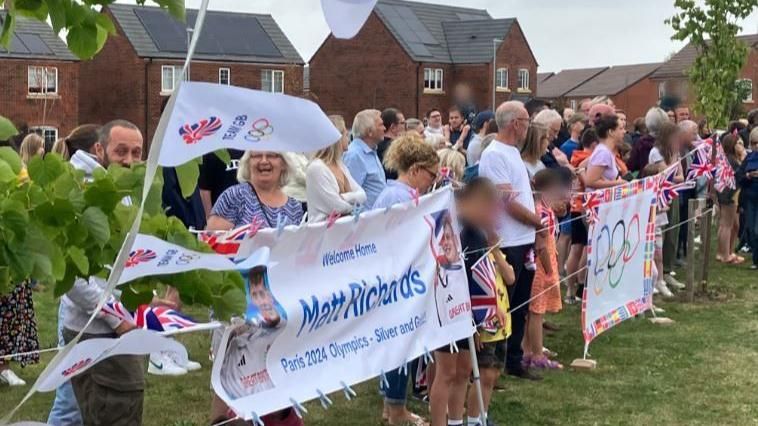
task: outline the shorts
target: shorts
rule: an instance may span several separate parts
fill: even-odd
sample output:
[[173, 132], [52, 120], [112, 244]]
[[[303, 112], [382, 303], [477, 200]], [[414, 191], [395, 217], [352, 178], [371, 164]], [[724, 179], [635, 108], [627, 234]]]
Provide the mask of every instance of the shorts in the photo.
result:
[[[464, 350], [468, 351], [469, 350], [468, 339], [462, 339], [455, 342], [455, 343], [459, 351], [463, 351]], [[455, 353], [452, 349], [451, 345], [447, 345], [436, 349], [436, 351], [444, 353]]]
[[486, 342], [482, 344], [482, 349], [477, 351], [477, 360], [480, 368], [495, 368], [500, 369], [504, 368], [506, 355], [506, 339], [493, 342]]
[[559, 218], [559, 231], [561, 236], [564, 235], [570, 235], [571, 233], [571, 224], [573, 223], [568, 221], [571, 219], [571, 215], [566, 215], [566, 216]]
[[583, 218], [579, 220], [579, 217], [583, 214], [575, 212], [571, 212], [571, 219], [574, 219], [571, 223], [571, 244], [586, 245], [588, 238], [588, 230]]

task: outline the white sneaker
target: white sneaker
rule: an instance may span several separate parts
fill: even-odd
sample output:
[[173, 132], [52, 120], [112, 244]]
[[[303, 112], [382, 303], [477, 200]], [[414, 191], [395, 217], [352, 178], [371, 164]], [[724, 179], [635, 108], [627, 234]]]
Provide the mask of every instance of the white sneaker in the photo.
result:
[[189, 371], [195, 371], [199, 370], [203, 367], [199, 362], [193, 361], [188, 359], [185, 365], [183, 365], [178, 358], [178, 354], [175, 352], [163, 352], [163, 354], [171, 359], [174, 364]]
[[653, 291], [653, 295], [657, 295], [661, 293], [660, 292], [657, 287], [658, 286], [654, 286]]
[[701, 243], [701, 238], [699, 235], [694, 238], [694, 243], [698, 245], [702, 244]]
[[150, 374], [161, 376], [178, 376], [187, 374], [187, 370], [177, 365], [170, 357], [163, 353], [150, 354], [150, 358], [148, 372]]
[[674, 296], [672, 292], [670, 291], [665, 282], [661, 280], [661, 281], [656, 282], [655, 287], [664, 298], [670, 298]]
[[13, 371], [9, 369], [4, 369], [0, 374], [0, 381], [7, 383], [10, 386], [25, 386], [26, 382], [22, 379], [17, 376]]
[[681, 290], [686, 288], [685, 284], [675, 279], [672, 275], [666, 274], [663, 278], [667, 285], [675, 289]]
[[665, 311], [663, 308], [658, 307], [655, 305], [653, 305], [652, 308], [653, 312], [657, 314], [661, 314], [666, 312]]

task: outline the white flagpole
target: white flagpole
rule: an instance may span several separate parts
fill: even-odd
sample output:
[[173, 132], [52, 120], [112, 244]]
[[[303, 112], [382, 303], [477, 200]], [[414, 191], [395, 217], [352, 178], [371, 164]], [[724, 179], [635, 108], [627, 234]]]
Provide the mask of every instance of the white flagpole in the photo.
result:
[[478, 403], [480, 411], [479, 417], [482, 426], [487, 426], [487, 414], [484, 405], [483, 397], [480, 378], [480, 373], [477, 360], [475, 340], [473, 334], [468, 337], [468, 342], [472, 365], [472, 373], [474, 385], [476, 387]]

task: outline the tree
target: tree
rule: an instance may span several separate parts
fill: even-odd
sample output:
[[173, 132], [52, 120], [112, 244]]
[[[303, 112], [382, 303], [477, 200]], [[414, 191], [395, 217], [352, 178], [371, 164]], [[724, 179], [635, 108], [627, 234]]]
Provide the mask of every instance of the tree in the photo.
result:
[[671, 25], [675, 32], [671, 39], [683, 41], [689, 40], [698, 52], [698, 56], [689, 71], [689, 75], [696, 97], [695, 111], [704, 114], [713, 128], [724, 128], [728, 123], [732, 107], [739, 94], [737, 81], [740, 72], [746, 61], [748, 48], [736, 38], [740, 28], [738, 21], [747, 17], [758, 5], [758, 0], [705, 0], [705, 6], [698, 6], [695, 0], [675, 0], [674, 4], [678, 11], [665, 22]]

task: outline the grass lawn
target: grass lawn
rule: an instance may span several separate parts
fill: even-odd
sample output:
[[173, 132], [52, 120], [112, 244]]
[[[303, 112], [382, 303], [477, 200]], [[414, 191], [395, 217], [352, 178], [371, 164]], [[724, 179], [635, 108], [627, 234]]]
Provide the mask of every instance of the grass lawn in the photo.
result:
[[[717, 292], [721, 297], [702, 298], [693, 305], [677, 302], [659, 303], [676, 323], [672, 326], [656, 326], [642, 319], [629, 320], [596, 339], [590, 347], [590, 353], [598, 363], [597, 370], [590, 372], [565, 371], [548, 373], [543, 382], [529, 383], [509, 379], [505, 381], [506, 390], [494, 396], [490, 416], [499, 424], [522, 425], [625, 425], [648, 424], [683, 425], [739, 425], [758, 424], [758, 404], [755, 397], [758, 384], [758, 273], [743, 266], [725, 267], [711, 263], [709, 290]], [[187, 347], [192, 358], [203, 363], [203, 370], [178, 378], [158, 378], [149, 375], [145, 398], [144, 424], [149, 425], [207, 425], [211, 393], [209, 387], [208, 336], [204, 333], [179, 337]], [[380, 425], [381, 401], [376, 391], [376, 380], [355, 387], [358, 397], [347, 403], [342, 395], [334, 395], [335, 406], [325, 412], [317, 402], [308, 404], [307, 425]], [[561, 325], [561, 331], [546, 338], [546, 346], [559, 353], [559, 360], [566, 365], [581, 355], [583, 344], [579, 324], [579, 307], [572, 306], [550, 319]], [[36, 294], [36, 308], [42, 348], [54, 346], [57, 305], [49, 291]], [[46, 420], [55, 393], [34, 395], [22, 408], [14, 420]], [[3, 386], [0, 390], [0, 414], [5, 414], [22, 399], [29, 386], [13, 389]], [[41, 364], [23, 369], [13, 367], [30, 385], [42, 369]], [[425, 407], [412, 402], [412, 409], [425, 414]], [[52, 356], [45, 353], [42, 363], [47, 363]], [[199, 318], [204, 318], [202, 311], [195, 311]]]

